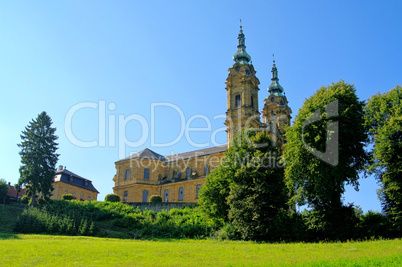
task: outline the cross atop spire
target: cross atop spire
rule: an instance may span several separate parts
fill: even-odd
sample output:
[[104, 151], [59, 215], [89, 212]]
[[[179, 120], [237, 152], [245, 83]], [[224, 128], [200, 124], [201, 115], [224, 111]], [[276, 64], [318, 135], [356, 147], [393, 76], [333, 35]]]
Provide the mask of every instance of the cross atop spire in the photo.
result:
[[245, 64], [249, 64], [251, 57], [246, 51], [245, 40], [245, 36], [242, 29], [241, 18], [240, 21], [240, 31], [238, 35], [238, 47], [237, 45], [238, 50], [233, 57], [233, 59], [236, 63]]

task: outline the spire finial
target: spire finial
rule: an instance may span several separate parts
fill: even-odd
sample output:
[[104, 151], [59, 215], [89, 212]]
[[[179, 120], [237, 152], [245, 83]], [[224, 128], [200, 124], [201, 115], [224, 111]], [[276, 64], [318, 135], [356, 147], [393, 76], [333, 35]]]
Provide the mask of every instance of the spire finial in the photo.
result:
[[279, 84], [278, 71], [275, 63], [274, 54], [272, 54], [273, 58], [273, 66], [271, 72], [272, 72], [272, 76], [271, 80], [272, 82], [270, 86], [268, 87], [268, 91], [269, 93], [273, 93], [277, 95], [281, 95], [283, 92], [284, 91], [281, 85]]
[[240, 32], [238, 36], [238, 47], [237, 45], [238, 50], [233, 57], [233, 60], [241, 64], [249, 64], [251, 58], [246, 51], [245, 41], [245, 37], [242, 28], [242, 23], [240, 18]]

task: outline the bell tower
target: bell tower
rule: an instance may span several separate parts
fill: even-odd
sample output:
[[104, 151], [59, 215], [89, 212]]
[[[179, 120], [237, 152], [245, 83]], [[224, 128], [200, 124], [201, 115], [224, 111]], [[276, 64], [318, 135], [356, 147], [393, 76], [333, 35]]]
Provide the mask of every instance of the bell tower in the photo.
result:
[[285, 134], [284, 125], [290, 125], [291, 115], [292, 111], [288, 105], [287, 99], [285, 95], [283, 87], [279, 83], [278, 72], [274, 59], [273, 62], [271, 83], [268, 89], [269, 95], [264, 101], [265, 103], [262, 111], [263, 117], [264, 127], [269, 135], [274, 141], [278, 143], [279, 147], [286, 142], [284, 134]]
[[228, 70], [229, 72], [226, 82], [227, 98], [227, 108], [225, 125], [227, 126], [228, 146], [229, 146], [237, 132], [242, 128], [250, 127], [253, 128], [260, 128], [261, 124], [260, 119], [260, 114], [258, 106], [258, 86], [260, 83], [257, 77], [255, 76], [256, 72], [252, 64], [250, 55], [246, 52], [245, 39], [241, 24], [240, 26], [240, 32], [238, 35], [238, 51], [234, 54], [233, 59], [235, 62], [233, 66]]

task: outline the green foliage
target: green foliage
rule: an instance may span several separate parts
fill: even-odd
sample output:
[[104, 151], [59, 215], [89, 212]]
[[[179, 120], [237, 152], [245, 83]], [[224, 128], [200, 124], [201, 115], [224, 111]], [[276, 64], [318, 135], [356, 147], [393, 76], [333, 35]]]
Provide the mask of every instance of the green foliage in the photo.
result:
[[360, 238], [358, 231], [359, 218], [355, 211], [353, 204], [348, 206], [344, 206], [323, 210], [325, 209], [318, 209], [312, 210], [305, 214], [303, 217], [306, 228], [307, 227], [309, 234], [308, 236], [311, 241], [328, 240], [337, 240], [344, 241], [350, 239], [356, 239]]
[[57, 233], [69, 235], [93, 235], [105, 237], [130, 238], [149, 238], [153, 237], [178, 238], [200, 238], [209, 236], [214, 227], [213, 222], [205, 217], [198, 208], [173, 209], [169, 213], [165, 211], [159, 212], [157, 216], [155, 212], [150, 210], [141, 210], [120, 202], [100, 202], [94, 201], [90, 202], [74, 201], [56, 201], [54, 200], [49, 202], [40, 209], [28, 209], [19, 219], [16, 227], [16, 231], [22, 233]]
[[222, 225], [226, 222], [228, 222], [228, 215], [229, 207], [227, 198], [228, 198], [230, 189], [229, 185], [234, 174], [234, 170], [231, 168], [226, 168], [219, 166], [208, 175], [204, 185], [201, 189], [199, 195], [199, 201], [198, 203], [207, 214], [218, 223]]
[[0, 179], [0, 201], [3, 202], [3, 200], [7, 195], [7, 194], [9, 191], [10, 187], [7, 182], [3, 179]]
[[162, 197], [158, 195], [151, 195], [149, 201], [152, 203], [162, 203]]
[[360, 221], [359, 226], [360, 236], [363, 238], [387, 238], [392, 237], [391, 224], [387, 217], [380, 213], [372, 211], [370, 211], [360, 217]]
[[22, 212], [24, 210], [20, 208], [21, 207], [10, 205], [0, 205], [0, 233], [13, 233], [13, 232], [17, 219]]
[[23, 195], [21, 198], [20, 203], [23, 204], [28, 204], [29, 202], [29, 197], [27, 195]]
[[120, 196], [119, 196], [115, 194], [109, 194], [105, 196], [105, 201], [110, 202], [119, 202], [121, 201]]
[[41, 210], [37, 208], [30, 208], [23, 211], [19, 218], [15, 227], [16, 230], [21, 233], [49, 233], [53, 234], [80, 235], [92, 235], [94, 229], [93, 222], [88, 223], [88, 219], [78, 216], [70, 216], [58, 214], [53, 214], [49, 213], [45, 208]]
[[366, 118], [366, 125], [369, 129], [371, 139], [373, 144], [373, 157], [369, 170], [376, 173], [378, 178], [382, 185], [382, 190], [380, 190], [380, 196], [383, 205], [383, 209], [390, 218], [395, 230], [402, 234], [402, 87], [396, 86], [395, 88], [383, 94], [378, 93], [369, 99], [365, 110]]
[[26, 184], [27, 193], [31, 198], [33, 206], [35, 203], [35, 198], [40, 193], [46, 198], [51, 196], [53, 178], [55, 173], [55, 167], [59, 156], [56, 152], [58, 143], [57, 145], [56, 141], [58, 138], [55, 134], [56, 128], [51, 128], [52, 120], [44, 111], [34, 120], [32, 120], [22, 133], [21, 136], [22, 141], [18, 145], [21, 150], [19, 153], [21, 157], [20, 177], [19, 181], [19, 185]]
[[342, 207], [341, 197], [345, 190], [345, 184], [353, 185], [357, 190], [358, 186], [359, 172], [363, 170], [368, 158], [367, 154], [363, 148], [368, 139], [367, 131], [364, 125], [364, 115], [363, 110], [364, 102], [358, 100], [354, 86], [341, 81], [326, 87], [321, 87], [314, 95], [307, 99], [296, 117], [293, 125], [286, 128], [286, 137], [288, 141], [285, 148], [284, 157], [286, 162], [285, 177], [288, 188], [293, 191], [292, 200], [302, 205], [307, 203], [311, 207], [323, 209]]
[[[288, 199], [283, 177], [283, 169], [279, 164], [279, 154], [272, 145], [271, 141], [264, 132], [245, 131], [236, 136], [231, 146], [225, 154], [225, 157], [221, 165], [208, 176], [204, 187], [201, 191], [199, 203], [210, 216], [222, 224], [226, 224], [225, 228], [232, 231], [234, 228], [241, 239], [254, 240], [270, 240], [274, 238], [273, 234], [277, 229], [273, 228], [275, 224], [275, 218], [280, 210], [288, 208], [286, 203]], [[227, 236], [236, 236], [227, 232]], [[227, 223], [232, 224], [229, 227]]]
[[42, 198], [39, 198], [37, 203], [39, 204], [37, 205], [44, 205], [46, 202], [46, 200]]
[[71, 194], [63, 194], [61, 198], [61, 200], [66, 200], [66, 201], [70, 200], [74, 200], [74, 196]]

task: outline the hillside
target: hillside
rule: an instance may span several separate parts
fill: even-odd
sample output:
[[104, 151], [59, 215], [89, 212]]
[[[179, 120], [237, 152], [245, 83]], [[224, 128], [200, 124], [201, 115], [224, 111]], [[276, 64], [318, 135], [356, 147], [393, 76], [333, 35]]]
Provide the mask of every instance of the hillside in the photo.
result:
[[19, 207], [14, 206], [0, 205], [0, 233], [12, 233], [15, 225], [17, 221], [18, 216], [22, 213], [23, 209]]

